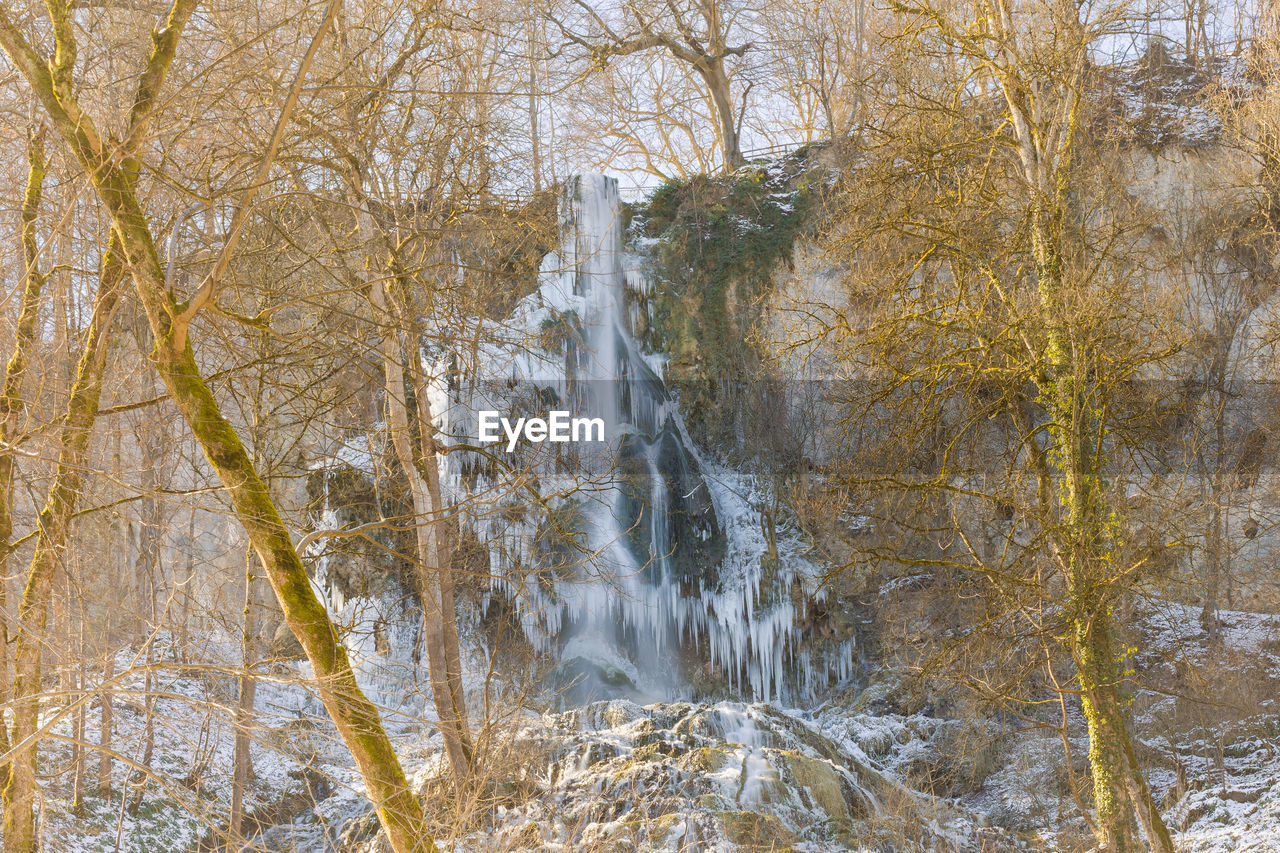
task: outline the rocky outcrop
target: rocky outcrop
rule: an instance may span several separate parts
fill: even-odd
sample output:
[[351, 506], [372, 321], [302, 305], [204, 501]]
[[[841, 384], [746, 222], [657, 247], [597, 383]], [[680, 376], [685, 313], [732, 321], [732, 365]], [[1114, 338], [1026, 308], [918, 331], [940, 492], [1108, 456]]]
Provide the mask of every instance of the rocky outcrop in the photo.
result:
[[[509, 796], [488, 815], [487, 823], [459, 842], [465, 848], [516, 850], [787, 850], [832, 851], [853, 849], [962, 851], [1018, 849], [1016, 843], [996, 830], [979, 827], [945, 801], [903, 786], [866, 757], [854, 740], [827, 737], [812, 720], [765, 705], [727, 702], [712, 705], [680, 703], [641, 706], [628, 700], [614, 700], [536, 719], [513, 734], [511, 750], [520, 757], [518, 779], [505, 779], [508, 790], [526, 792], [518, 801]], [[353, 819], [343, 831], [352, 851], [378, 850], [370, 819]], [[429, 800], [448, 787], [438, 763], [428, 763], [414, 780]]]

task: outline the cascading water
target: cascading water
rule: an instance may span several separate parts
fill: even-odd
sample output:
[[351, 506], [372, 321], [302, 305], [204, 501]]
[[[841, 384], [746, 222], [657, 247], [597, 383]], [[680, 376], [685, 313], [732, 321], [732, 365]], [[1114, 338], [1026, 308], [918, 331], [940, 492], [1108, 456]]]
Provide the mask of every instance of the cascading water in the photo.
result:
[[[700, 457], [661, 378], [661, 359], [641, 352], [629, 322], [650, 285], [641, 258], [624, 250], [621, 210], [615, 180], [592, 174], [569, 181], [559, 207], [563, 244], [543, 259], [537, 290], [521, 300], [502, 326], [463, 345], [424, 352], [424, 359], [438, 363], [431, 404], [449, 452], [441, 456], [443, 483], [462, 520], [463, 533], [487, 550], [491, 584], [481, 606], [486, 613], [497, 601], [536, 651], [559, 662], [560, 685], [575, 684], [566, 695], [571, 702], [609, 694], [662, 700], [724, 692], [764, 699], [800, 695], [852, 673], [852, 650], [848, 643], [816, 652], [797, 624], [807, 603], [822, 598], [818, 568], [804, 559], [795, 536], [784, 560], [769, 560], [757, 508], [766, 498], [751, 477]], [[477, 450], [480, 411], [497, 411], [509, 418], [546, 416], [551, 409], [604, 421], [604, 442], [581, 444], [519, 441], [509, 454], [504, 440]]]

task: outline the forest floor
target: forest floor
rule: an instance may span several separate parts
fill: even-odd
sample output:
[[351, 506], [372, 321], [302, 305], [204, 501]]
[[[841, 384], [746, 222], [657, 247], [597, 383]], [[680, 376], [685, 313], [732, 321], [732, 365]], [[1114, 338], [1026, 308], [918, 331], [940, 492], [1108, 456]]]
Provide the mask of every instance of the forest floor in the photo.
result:
[[[636, 849], [955, 850], [1072, 850], [1088, 841], [1069, 788], [1061, 738], [1048, 729], [1002, 729], [994, 722], [886, 712], [881, 701], [895, 688], [891, 678], [837, 693], [808, 711], [737, 702], [640, 705], [618, 699], [563, 713], [526, 713], [507, 724], [486, 796], [447, 848], [455, 851], [583, 849], [629, 844]], [[1236, 611], [1222, 613], [1220, 642], [1209, 644], [1194, 608], [1166, 604], [1141, 610], [1136, 623], [1148, 650], [1133, 659], [1139, 678], [1159, 688], [1139, 690], [1131, 710], [1154, 794], [1161, 803], [1180, 850], [1209, 853], [1280, 850], [1280, 722], [1274, 688], [1280, 673], [1280, 617]], [[154, 684], [152, 772], [136, 812], [129, 808], [141, 776], [128, 768], [145, 757], [145, 661], [123, 651], [118, 659], [115, 749], [129, 760], [115, 762], [111, 797], [86, 796], [79, 815], [72, 807], [72, 709], [50, 707], [45, 714], [54, 736], [45, 743], [42, 827], [47, 849], [69, 853], [187, 851], [211, 842], [229, 813], [233, 741], [234, 647], [225, 643], [226, 668], [176, 666], [174, 646], [164, 636], [156, 642]], [[276, 852], [376, 851], [376, 829], [349, 761], [315, 698], [303, 689], [291, 664], [259, 682], [253, 757], [255, 776], [247, 792], [246, 812], [267, 826], [246, 848]], [[436, 802], [446, 801], [440, 754], [428, 723], [406, 717], [387, 720], [416, 787]], [[1211, 704], [1186, 698], [1210, 672], [1233, 674]], [[1074, 722], [1071, 745], [1078, 776], [1087, 745]], [[98, 703], [88, 706], [85, 739], [97, 742]], [[87, 769], [91, 792], [98, 758], [91, 752]], [[202, 657], [221, 647], [207, 641]]]

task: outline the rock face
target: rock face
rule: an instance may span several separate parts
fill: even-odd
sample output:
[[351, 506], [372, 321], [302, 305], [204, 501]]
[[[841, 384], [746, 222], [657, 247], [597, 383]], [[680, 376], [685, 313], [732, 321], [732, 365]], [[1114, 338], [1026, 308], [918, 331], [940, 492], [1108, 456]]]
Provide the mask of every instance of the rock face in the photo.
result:
[[[458, 840], [462, 848], [509, 850], [832, 850], [868, 849], [990, 850], [1013, 849], [1000, 835], [971, 825], [943, 802], [903, 787], [864, 758], [852, 740], [842, 744], [821, 734], [807, 720], [765, 705], [727, 702], [710, 705], [679, 703], [642, 706], [628, 700], [611, 700], [536, 719], [514, 734], [511, 751], [520, 757], [517, 778], [503, 777], [505, 787], [526, 794], [493, 811], [474, 836]], [[433, 776], [438, 764], [414, 778], [426, 793], [448, 783]]]

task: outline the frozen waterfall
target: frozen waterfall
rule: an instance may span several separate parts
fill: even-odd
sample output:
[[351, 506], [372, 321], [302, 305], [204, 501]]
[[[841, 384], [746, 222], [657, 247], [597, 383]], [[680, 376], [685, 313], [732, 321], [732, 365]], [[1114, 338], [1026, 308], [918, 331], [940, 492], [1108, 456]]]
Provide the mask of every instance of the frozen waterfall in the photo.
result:
[[563, 245], [543, 259], [537, 290], [519, 303], [504, 328], [505, 342], [481, 345], [472, 356], [449, 354], [464, 366], [435, 402], [442, 431], [458, 444], [476, 444], [478, 411], [533, 417], [553, 408], [605, 421], [605, 442], [597, 444], [524, 443], [511, 455], [494, 445], [492, 454], [460, 448], [442, 460], [453, 500], [464, 510], [464, 528], [488, 549], [493, 596], [504, 598], [533, 648], [559, 661], [560, 682], [577, 701], [611, 694], [664, 700], [699, 693], [690, 676], [763, 699], [791, 695], [852, 673], [852, 650], [845, 646], [825, 656], [802, 653], [797, 616], [816, 589], [817, 569], [797, 554], [770, 565], [755, 503], [763, 500], [751, 478], [704, 459], [694, 446], [658, 370], [659, 360], [642, 352], [629, 327], [637, 296], [649, 287], [642, 258], [625, 250], [617, 182], [603, 175], [583, 175], [567, 183], [558, 208]]

